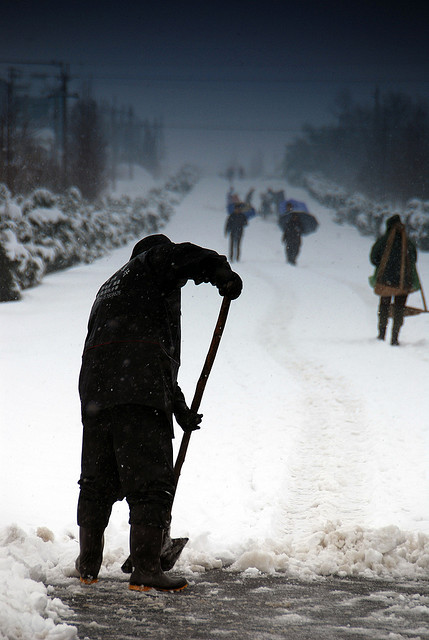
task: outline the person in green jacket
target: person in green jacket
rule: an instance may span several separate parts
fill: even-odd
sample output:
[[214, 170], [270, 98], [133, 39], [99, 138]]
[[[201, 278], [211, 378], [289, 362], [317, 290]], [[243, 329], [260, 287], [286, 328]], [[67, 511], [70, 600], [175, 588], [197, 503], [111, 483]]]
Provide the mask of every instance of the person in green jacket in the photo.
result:
[[376, 268], [374, 275], [370, 279], [370, 283], [374, 288], [374, 293], [380, 296], [378, 311], [378, 340], [384, 340], [386, 332], [391, 302], [393, 297], [393, 324], [391, 338], [391, 345], [397, 346], [400, 329], [403, 323], [406, 302], [408, 294], [421, 288], [416, 270], [417, 252], [415, 244], [407, 237], [404, 225], [399, 215], [395, 214], [386, 221], [386, 232], [372, 246], [370, 254], [370, 261]]

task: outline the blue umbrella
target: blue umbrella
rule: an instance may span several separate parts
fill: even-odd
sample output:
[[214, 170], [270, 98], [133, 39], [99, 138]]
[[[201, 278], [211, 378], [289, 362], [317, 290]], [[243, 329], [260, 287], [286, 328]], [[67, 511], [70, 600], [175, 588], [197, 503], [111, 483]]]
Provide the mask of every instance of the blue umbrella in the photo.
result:
[[304, 212], [309, 213], [307, 205], [303, 202], [293, 199], [284, 200], [279, 206], [280, 216], [287, 212], [287, 206], [290, 205], [293, 211], [300, 212]]
[[[307, 235], [316, 231], [319, 225], [318, 221], [313, 215], [309, 213], [307, 205], [303, 202], [292, 199], [290, 199], [281, 203], [281, 209], [282, 213], [279, 216], [279, 226], [284, 231], [285, 226], [289, 221], [292, 213], [298, 213], [301, 224], [301, 231], [302, 235]], [[292, 210], [287, 210], [288, 205], [292, 205]]]

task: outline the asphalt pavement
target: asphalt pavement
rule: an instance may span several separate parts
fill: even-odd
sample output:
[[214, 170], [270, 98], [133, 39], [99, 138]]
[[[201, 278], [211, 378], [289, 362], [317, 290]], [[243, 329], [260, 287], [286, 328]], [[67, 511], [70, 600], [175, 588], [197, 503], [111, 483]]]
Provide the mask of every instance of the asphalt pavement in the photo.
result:
[[259, 640], [294, 639], [305, 640], [363, 640], [429, 640], [429, 580], [409, 581], [390, 581], [372, 579], [327, 577], [304, 582], [284, 575], [237, 574], [224, 569], [210, 571], [192, 578], [188, 588], [179, 593], [164, 593], [153, 591], [142, 593], [129, 591], [127, 575], [110, 579], [103, 578], [93, 586], [81, 585], [75, 577], [50, 587], [51, 597], [58, 597], [70, 607], [70, 615], [62, 620], [77, 627], [79, 640], [128, 640], [145, 639], [168, 640], [217, 640], [222, 639]]

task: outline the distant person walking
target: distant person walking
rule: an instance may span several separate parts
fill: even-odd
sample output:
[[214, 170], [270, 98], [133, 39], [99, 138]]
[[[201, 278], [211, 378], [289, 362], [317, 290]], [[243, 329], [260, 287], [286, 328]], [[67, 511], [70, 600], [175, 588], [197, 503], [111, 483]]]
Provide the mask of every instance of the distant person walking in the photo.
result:
[[238, 195], [235, 191], [233, 187], [231, 186], [227, 193], [226, 200], [226, 210], [228, 214], [232, 213], [236, 204], [240, 203], [240, 199]]
[[399, 215], [394, 215], [387, 220], [385, 234], [378, 239], [371, 248], [370, 261], [376, 268], [374, 275], [369, 280], [374, 289], [374, 293], [380, 296], [378, 311], [378, 340], [384, 340], [386, 332], [392, 297], [393, 299], [393, 324], [391, 338], [391, 345], [399, 345], [398, 336], [404, 320], [405, 307], [408, 294], [419, 289], [420, 284], [416, 268], [417, 252], [415, 244], [407, 237], [405, 229]]
[[255, 190], [255, 188], [253, 187], [251, 187], [245, 196], [245, 198], [244, 200], [246, 205], [247, 205], [250, 207], [252, 207], [252, 201]]
[[286, 198], [285, 191], [283, 190], [274, 191], [270, 188], [269, 187], [268, 192], [268, 193], [272, 199], [272, 201], [275, 207], [276, 213], [279, 215], [281, 211], [281, 206], [286, 200]]
[[230, 238], [229, 251], [229, 258], [231, 262], [238, 261], [240, 260], [241, 242], [245, 226], [248, 224], [248, 219], [244, 211], [247, 206], [243, 203], [236, 203], [232, 212], [228, 217], [225, 226], [225, 237], [229, 234]]
[[300, 251], [301, 245], [302, 226], [299, 213], [293, 211], [292, 207], [289, 203], [286, 210], [289, 215], [288, 216], [286, 221], [283, 226], [283, 230], [282, 241], [285, 245], [286, 259], [289, 264], [296, 265], [296, 261]]
[[317, 219], [309, 212], [306, 203], [290, 199], [281, 203], [278, 223], [283, 232], [282, 237], [282, 241], [285, 245], [286, 259], [289, 264], [296, 265], [296, 261], [301, 249], [302, 240], [302, 236], [310, 234], [316, 231], [319, 225]]
[[269, 216], [273, 214], [272, 207], [272, 199], [269, 193], [265, 192], [260, 195], [260, 207], [259, 212], [263, 219], [265, 219]]

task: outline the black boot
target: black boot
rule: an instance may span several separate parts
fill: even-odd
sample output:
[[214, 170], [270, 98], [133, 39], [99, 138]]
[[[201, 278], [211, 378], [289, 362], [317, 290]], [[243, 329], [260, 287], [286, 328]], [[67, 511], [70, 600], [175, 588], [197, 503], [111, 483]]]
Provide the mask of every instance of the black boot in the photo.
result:
[[394, 328], [392, 331], [391, 340], [391, 345], [394, 346], [399, 346], [398, 335], [399, 337], [399, 329], [397, 332]]
[[152, 588], [161, 591], [179, 591], [187, 587], [187, 581], [183, 578], [173, 578], [166, 575], [161, 568], [160, 557], [163, 539], [163, 530], [157, 527], [142, 525], [131, 525], [130, 536], [130, 546], [133, 571], [131, 575], [129, 589], [139, 591], [148, 591]]
[[75, 563], [75, 566], [80, 575], [81, 582], [88, 584], [92, 584], [96, 582], [102, 561], [104, 542], [104, 530], [100, 529], [95, 529], [88, 527], [80, 527], [79, 531], [80, 553]]
[[[172, 569], [179, 558], [183, 550], [189, 539], [190, 538], [179, 538], [171, 539], [170, 534], [170, 528], [164, 530], [163, 538], [163, 542], [161, 550], [160, 561], [162, 571], [166, 572]], [[131, 556], [128, 556], [120, 569], [125, 573], [132, 573], [133, 569]]]
[[406, 300], [406, 296], [396, 296], [395, 301], [393, 312], [393, 324], [391, 338], [391, 346], [399, 346], [399, 341], [398, 341], [400, 329], [401, 329], [404, 319], [404, 311]]
[[386, 332], [389, 315], [390, 301], [390, 297], [381, 297], [378, 310], [378, 331], [379, 329], [378, 338], [380, 340], [384, 340]]

